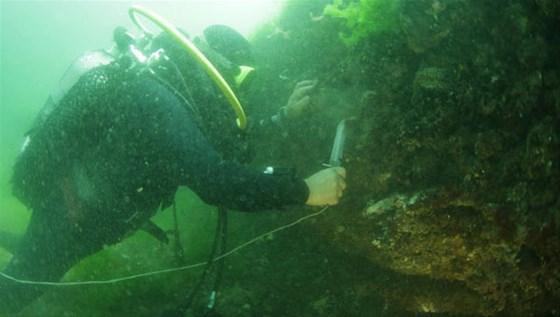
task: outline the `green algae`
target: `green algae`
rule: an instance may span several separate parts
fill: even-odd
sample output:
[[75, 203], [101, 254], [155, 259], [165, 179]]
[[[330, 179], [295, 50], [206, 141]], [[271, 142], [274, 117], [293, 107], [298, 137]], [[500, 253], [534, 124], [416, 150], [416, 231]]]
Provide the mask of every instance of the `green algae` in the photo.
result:
[[346, 30], [339, 33], [341, 39], [346, 45], [351, 46], [355, 45], [365, 38], [371, 35], [392, 30], [398, 27], [399, 1], [393, 0], [362, 0], [352, 1], [334, 0], [333, 3], [326, 6], [323, 11], [324, 15], [338, 19], [340, 19]]

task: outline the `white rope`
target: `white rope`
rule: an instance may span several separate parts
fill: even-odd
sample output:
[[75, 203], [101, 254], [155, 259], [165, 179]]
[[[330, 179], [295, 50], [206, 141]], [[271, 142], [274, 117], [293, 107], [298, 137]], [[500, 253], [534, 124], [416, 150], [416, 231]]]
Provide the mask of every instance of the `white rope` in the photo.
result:
[[[17, 279], [4, 273], [0, 272], [0, 276], [1, 276], [14, 282], [22, 284], [56, 286], [66, 286], [89, 285], [112, 284], [135, 279], [180, 271], [191, 269], [206, 265], [209, 262], [202, 262], [179, 267], [147, 272], [118, 278], [103, 280], [80, 281], [70, 282], [54, 282], [34, 281]], [[320, 215], [328, 209], [328, 205], [319, 210], [319, 211], [300, 218], [295, 221], [262, 234], [248, 241], [213, 259], [212, 261], [217, 261], [223, 259], [260, 240], [266, 236], [289, 228], [306, 220]]]

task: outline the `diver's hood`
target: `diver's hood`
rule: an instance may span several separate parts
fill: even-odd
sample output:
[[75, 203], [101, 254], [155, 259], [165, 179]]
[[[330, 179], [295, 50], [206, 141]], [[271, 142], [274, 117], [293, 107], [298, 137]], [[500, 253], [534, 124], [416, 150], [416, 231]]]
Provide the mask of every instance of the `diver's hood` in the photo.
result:
[[218, 70], [230, 85], [239, 92], [246, 89], [250, 84], [254, 75], [255, 70], [252, 63], [242, 63], [236, 62], [220, 52], [209, 44], [204, 36], [194, 38], [194, 43], [197, 47], [212, 63]]

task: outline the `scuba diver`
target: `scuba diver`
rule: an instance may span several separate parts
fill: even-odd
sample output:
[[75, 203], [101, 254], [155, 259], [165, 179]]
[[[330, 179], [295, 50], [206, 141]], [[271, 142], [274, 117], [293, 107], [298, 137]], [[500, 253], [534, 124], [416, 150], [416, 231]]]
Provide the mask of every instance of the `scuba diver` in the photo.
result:
[[[18, 243], [11, 260], [1, 272], [21, 280], [56, 282], [78, 262], [107, 246], [117, 243], [133, 232], [142, 228], [157, 211], [169, 207], [179, 186], [187, 186], [208, 204], [244, 211], [278, 210], [291, 205], [325, 206], [337, 204], [345, 189], [345, 170], [341, 167], [325, 168], [305, 179], [290, 173], [277, 173], [270, 169], [265, 172], [247, 166], [246, 131], [239, 128], [232, 119], [234, 115], [226, 100], [198, 62], [190, 56], [165, 32], [151, 38], [135, 39], [123, 28], [116, 28], [114, 35], [116, 46], [112, 51], [93, 51], [79, 59], [64, 76], [57, 91], [53, 92], [27, 134], [23, 148], [15, 164], [12, 181], [14, 194], [32, 213], [26, 232]], [[248, 40], [227, 26], [215, 25], [208, 28], [193, 42], [216, 67], [236, 92], [246, 89], [254, 61]], [[0, 276], [0, 315], [20, 311], [45, 291], [45, 287], [18, 283]], [[248, 130], [268, 129], [297, 116], [309, 102], [309, 94], [316, 83], [305, 81], [297, 85], [287, 105], [272, 117], [254, 122]]]

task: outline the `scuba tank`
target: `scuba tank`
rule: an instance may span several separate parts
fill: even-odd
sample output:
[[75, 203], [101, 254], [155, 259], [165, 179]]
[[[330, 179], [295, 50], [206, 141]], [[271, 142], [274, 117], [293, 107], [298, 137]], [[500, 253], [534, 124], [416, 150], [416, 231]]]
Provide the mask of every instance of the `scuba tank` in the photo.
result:
[[114, 44], [112, 48], [87, 51], [77, 58], [67, 69], [48, 97], [44, 105], [41, 109], [30, 130], [26, 134], [26, 138], [21, 150], [24, 151], [31, 141], [31, 136], [34, 130], [38, 129], [47, 119], [60, 102], [84, 74], [96, 68], [108, 65], [117, 61], [131, 67], [137, 64], [147, 63], [148, 60], [153, 61], [158, 58], [149, 58], [144, 55], [139, 47], [145, 46], [150, 41], [145, 37], [136, 40], [124, 27], [116, 27], [113, 33]]
[[[33, 122], [30, 129], [24, 135], [24, 141], [14, 166], [12, 175], [13, 193], [25, 205], [31, 209], [37, 209], [52, 191], [51, 187], [69, 177], [77, 184], [88, 184], [83, 181], [82, 173], [76, 169], [72, 162], [65, 159], [66, 151], [55, 151], [51, 150], [65, 132], [60, 128], [67, 122], [77, 121], [82, 110], [79, 105], [69, 104], [63, 100], [85, 75], [99, 68], [114, 65], [117, 70], [136, 72], [145, 69], [145, 65], [157, 60], [162, 52], [154, 52], [151, 56], [146, 56], [141, 49], [150, 43], [150, 39], [145, 37], [136, 39], [122, 27], [118, 27], [113, 31], [114, 45], [109, 49], [104, 49], [88, 51], [79, 56], [67, 69], [49, 96]], [[45, 155], [49, 156], [49, 160], [44, 160]], [[154, 236], [163, 236], [157, 232]], [[84, 194], [81, 198], [88, 196]]]
[[137, 63], [145, 63], [148, 59], [142, 52], [138, 46], [146, 42], [145, 37], [137, 40], [123, 27], [118, 26], [113, 33], [114, 46], [109, 49], [104, 49], [88, 51], [83, 54], [72, 63], [63, 75], [57, 86], [52, 93], [50, 97], [55, 104], [59, 103], [66, 94], [79, 80], [84, 74], [98, 67], [108, 65], [118, 60], [119, 62], [126, 61], [125, 64], [133, 65], [133, 57]]

